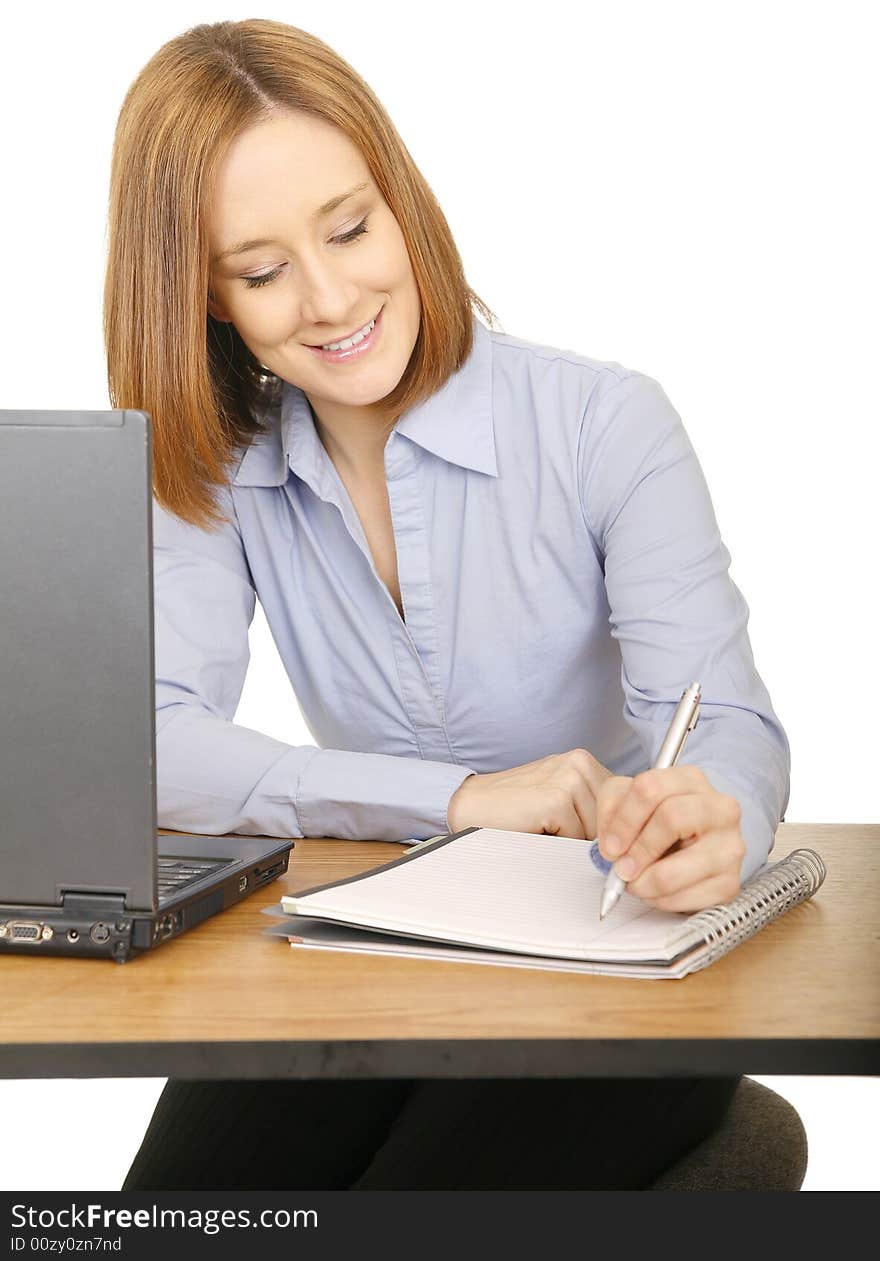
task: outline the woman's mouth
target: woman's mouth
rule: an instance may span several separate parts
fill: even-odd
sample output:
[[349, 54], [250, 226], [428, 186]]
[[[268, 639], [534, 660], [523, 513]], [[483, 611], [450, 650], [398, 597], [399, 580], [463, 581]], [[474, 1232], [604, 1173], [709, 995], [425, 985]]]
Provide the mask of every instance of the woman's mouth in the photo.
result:
[[329, 363], [345, 363], [361, 358], [371, 350], [378, 340], [382, 326], [383, 306], [373, 320], [355, 334], [355, 344], [351, 345], [345, 343], [337, 350], [327, 350], [319, 346], [305, 346], [316, 356]]

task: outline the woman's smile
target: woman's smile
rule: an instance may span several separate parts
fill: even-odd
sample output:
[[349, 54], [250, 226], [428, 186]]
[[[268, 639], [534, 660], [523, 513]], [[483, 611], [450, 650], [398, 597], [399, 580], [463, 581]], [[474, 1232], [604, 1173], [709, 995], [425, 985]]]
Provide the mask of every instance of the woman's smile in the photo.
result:
[[370, 352], [380, 340], [383, 326], [382, 316], [384, 311], [384, 305], [371, 322], [365, 326], [369, 331], [359, 342], [350, 346], [344, 346], [337, 350], [327, 350], [320, 346], [306, 346], [315, 356], [326, 362], [336, 364], [349, 363], [362, 358]]

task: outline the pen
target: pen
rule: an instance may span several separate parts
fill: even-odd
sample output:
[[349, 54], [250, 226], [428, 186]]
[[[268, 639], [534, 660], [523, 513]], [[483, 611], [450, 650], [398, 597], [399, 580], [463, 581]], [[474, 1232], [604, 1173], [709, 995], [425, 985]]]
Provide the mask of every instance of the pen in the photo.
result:
[[[665, 737], [651, 769], [661, 769], [674, 766], [684, 746], [688, 734], [695, 726], [698, 718], [701, 693], [699, 682], [694, 682], [685, 689], [677, 706]], [[599, 914], [600, 921], [615, 906], [627, 885], [613, 869], [608, 873], [602, 893]]]

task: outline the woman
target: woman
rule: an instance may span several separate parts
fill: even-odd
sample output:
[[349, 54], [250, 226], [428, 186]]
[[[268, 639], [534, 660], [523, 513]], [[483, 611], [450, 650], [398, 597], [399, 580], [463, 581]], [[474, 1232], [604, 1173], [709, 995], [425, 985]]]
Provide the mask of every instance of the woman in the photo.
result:
[[[376, 97], [345, 61], [306, 32], [257, 19], [196, 27], [164, 45], [139, 75], [122, 105], [113, 157], [105, 326], [112, 405], [147, 409], [153, 418], [158, 800], [160, 825], [195, 832], [403, 839], [476, 825], [599, 839], [633, 893], [660, 909], [695, 910], [729, 899], [765, 860], [788, 799], [790, 748], [750, 654], [746, 604], [732, 581], [703, 475], [679, 417], [656, 381], [624, 367], [489, 331], [472, 312], [495, 318], [468, 286], [445, 218]], [[655, 1081], [168, 1083], [125, 1189], [286, 1187], [327, 1189], [644, 1187], [717, 1124], [739, 1079]], [[232, 723], [248, 664], [247, 631], [258, 595], [316, 746], [295, 747]], [[684, 685], [702, 684], [700, 720], [686, 747], [687, 764], [648, 773]], [[279, 1108], [288, 1108], [300, 1127], [296, 1154], [273, 1140]]]

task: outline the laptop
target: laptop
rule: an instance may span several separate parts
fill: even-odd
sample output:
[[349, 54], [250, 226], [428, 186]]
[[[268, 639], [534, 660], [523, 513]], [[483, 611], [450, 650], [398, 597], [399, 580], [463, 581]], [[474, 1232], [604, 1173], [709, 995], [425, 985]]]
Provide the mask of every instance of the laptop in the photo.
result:
[[177, 936], [271, 882], [286, 872], [293, 840], [281, 838], [157, 834], [152, 546], [151, 418], [144, 411], [0, 411], [0, 951], [127, 960]]

